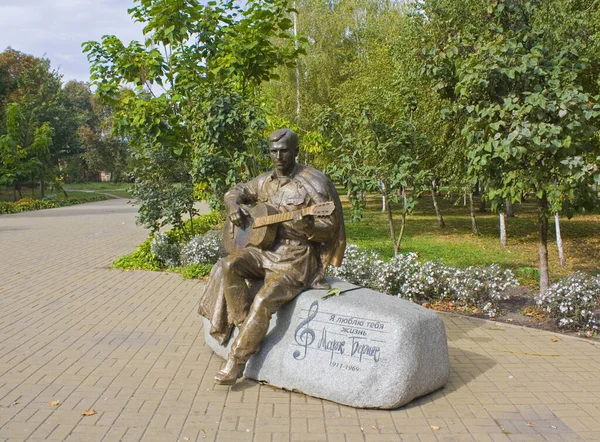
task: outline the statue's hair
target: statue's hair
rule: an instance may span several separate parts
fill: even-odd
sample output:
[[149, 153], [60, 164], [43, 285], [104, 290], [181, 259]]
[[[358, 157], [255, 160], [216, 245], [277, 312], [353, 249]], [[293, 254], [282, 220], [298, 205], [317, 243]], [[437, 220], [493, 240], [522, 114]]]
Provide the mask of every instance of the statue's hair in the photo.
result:
[[291, 143], [295, 149], [298, 149], [298, 135], [293, 131], [287, 128], [283, 128], [275, 131], [269, 136], [269, 144], [276, 142], [282, 141], [287, 143]]

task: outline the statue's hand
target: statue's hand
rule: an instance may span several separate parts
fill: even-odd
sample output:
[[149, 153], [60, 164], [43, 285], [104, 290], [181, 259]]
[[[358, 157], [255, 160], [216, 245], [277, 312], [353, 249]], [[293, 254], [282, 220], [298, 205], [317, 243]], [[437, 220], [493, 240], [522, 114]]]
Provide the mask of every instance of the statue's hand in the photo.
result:
[[303, 216], [301, 212], [299, 212], [294, 215], [293, 223], [294, 227], [298, 229], [304, 231], [304, 230], [313, 229], [315, 221], [314, 220], [314, 216], [310, 215]]
[[243, 226], [243, 221], [244, 217], [248, 215], [248, 213], [243, 207], [239, 206], [233, 210], [229, 212], [229, 218], [232, 223], [233, 224], [239, 227]]

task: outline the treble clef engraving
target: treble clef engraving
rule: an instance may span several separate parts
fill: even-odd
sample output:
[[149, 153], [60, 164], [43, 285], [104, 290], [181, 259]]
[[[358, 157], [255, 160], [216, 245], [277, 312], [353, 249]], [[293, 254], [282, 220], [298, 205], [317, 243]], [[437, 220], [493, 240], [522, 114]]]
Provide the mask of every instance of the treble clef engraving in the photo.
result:
[[315, 333], [308, 325], [316, 316], [318, 312], [318, 302], [316, 299], [311, 305], [308, 312], [307, 318], [300, 323], [295, 330], [295, 339], [298, 345], [304, 348], [304, 352], [303, 354], [298, 350], [294, 351], [293, 354], [294, 359], [301, 360], [305, 358], [308, 346], [309, 346], [315, 341]]

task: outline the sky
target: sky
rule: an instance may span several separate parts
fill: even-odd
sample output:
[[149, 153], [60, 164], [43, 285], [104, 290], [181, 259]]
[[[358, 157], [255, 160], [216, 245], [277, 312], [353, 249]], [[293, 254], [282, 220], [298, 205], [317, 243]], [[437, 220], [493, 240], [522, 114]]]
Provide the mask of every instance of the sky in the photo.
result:
[[89, 64], [81, 49], [81, 43], [90, 40], [99, 41], [103, 35], [115, 35], [126, 44], [133, 39], [142, 41], [142, 25], [133, 22], [126, 10], [133, 6], [133, 0], [0, 0], [0, 53], [10, 46], [16, 50], [39, 57], [44, 57], [50, 59], [52, 66], [62, 74], [64, 82], [73, 79], [81, 81], [89, 81]]

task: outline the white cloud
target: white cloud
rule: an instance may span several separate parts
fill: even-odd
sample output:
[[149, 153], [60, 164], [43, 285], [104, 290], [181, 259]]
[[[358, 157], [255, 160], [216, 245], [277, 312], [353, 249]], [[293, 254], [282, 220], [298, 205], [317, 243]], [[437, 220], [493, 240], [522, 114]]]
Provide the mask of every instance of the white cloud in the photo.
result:
[[65, 80], [73, 79], [89, 81], [89, 65], [86, 57], [81, 50], [81, 43], [90, 40], [99, 40], [104, 35], [115, 35], [126, 43], [133, 39], [142, 40], [142, 25], [133, 22], [126, 11], [133, 6], [133, 0], [0, 0], [0, 52], [9, 46], [17, 50], [40, 57], [44, 56], [50, 59], [53, 67], [59, 69]]

